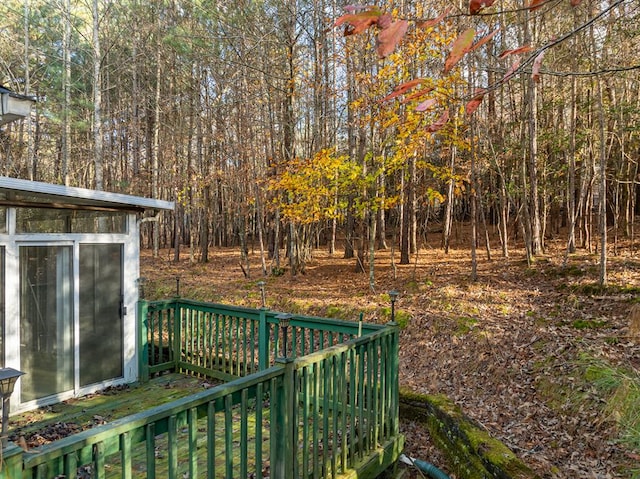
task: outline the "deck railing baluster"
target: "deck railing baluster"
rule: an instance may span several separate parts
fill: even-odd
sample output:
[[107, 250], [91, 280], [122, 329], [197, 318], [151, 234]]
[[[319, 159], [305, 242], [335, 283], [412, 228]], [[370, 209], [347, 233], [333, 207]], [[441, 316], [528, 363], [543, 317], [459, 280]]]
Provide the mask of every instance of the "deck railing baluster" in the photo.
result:
[[211, 401], [207, 403], [207, 479], [214, 479], [216, 476], [216, 440], [217, 436], [216, 431], [216, 419], [215, 402]]
[[371, 406], [372, 416], [371, 420], [372, 428], [372, 441], [371, 448], [377, 447], [379, 438], [379, 427], [378, 423], [379, 413], [378, 409], [379, 401], [379, 391], [380, 393], [378, 372], [379, 360], [379, 355], [377, 349], [378, 341], [372, 341], [371, 346], [372, 355], [370, 362], [370, 366], [372, 370], [371, 375], [372, 379], [371, 386], [371, 390], [372, 401]]
[[121, 475], [122, 479], [132, 479], [132, 457], [130, 432], [126, 431], [120, 435], [120, 440], [121, 462], [122, 471]]
[[240, 356], [241, 350], [240, 339], [241, 335], [240, 330], [240, 318], [235, 318], [235, 328], [233, 328], [235, 333], [234, 346], [232, 350], [234, 359], [233, 361], [235, 368], [232, 368], [231, 372], [232, 376], [234, 374], [237, 376], [242, 376], [241, 369], [241, 364]]
[[345, 351], [340, 354], [341, 360], [340, 378], [341, 380], [340, 396], [341, 400], [341, 429], [343, 433], [342, 442], [342, 456], [341, 458], [342, 472], [346, 472], [348, 465], [348, 451], [349, 447], [348, 436], [349, 429], [348, 428], [348, 414], [347, 409], [349, 400], [348, 393], [348, 351]]
[[47, 475], [47, 471], [48, 469], [47, 464], [39, 464], [36, 470], [35, 478], [38, 479], [46, 479], [48, 474]]
[[321, 376], [323, 381], [322, 384], [322, 390], [321, 394], [322, 398], [322, 424], [323, 434], [322, 453], [323, 473], [327, 477], [329, 477], [326, 470], [328, 462], [330, 449], [329, 440], [329, 391], [331, 375], [331, 370], [327, 366], [330, 360], [326, 358], [322, 362], [322, 367]]
[[155, 451], [156, 453], [155, 444], [155, 423], [153, 422], [146, 425], [145, 430], [145, 437], [146, 453], [145, 457], [146, 461], [146, 479], [155, 479], [156, 475], [156, 462]]
[[349, 407], [349, 442], [350, 460], [348, 467], [352, 466], [357, 453], [356, 448], [356, 410], [358, 390], [358, 370], [357, 365], [358, 361], [357, 350], [355, 347], [348, 350], [349, 358], [349, 381], [347, 384], [347, 392]]
[[233, 405], [231, 396], [225, 396], [224, 423], [225, 453], [225, 477], [232, 478], [233, 474], [234, 457], [233, 456], [233, 420], [232, 411]]
[[168, 452], [168, 479], [178, 479], [178, 423], [176, 414], [172, 414], [168, 419], [168, 442], [167, 446]]
[[262, 425], [264, 405], [264, 384], [260, 382], [256, 385], [255, 412], [255, 469], [254, 473], [255, 479], [263, 479], [263, 473], [262, 475], [263, 465], [262, 455], [263, 451], [263, 429]]
[[64, 455], [64, 475], [67, 477], [76, 477], [77, 475], [78, 464], [77, 461], [77, 453], [78, 452], [74, 451], [70, 453]]
[[241, 407], [240, 422], [240, 456], [239, 460], [240, 468], [240, 477], [245, 478], [248, 476], [247, 470], [248, 464], [248, 420], [249, 416], [248, 405], [248, 389], [243, 389], [241, 393], [241, 402], [240, 409]]
[[331, 416], [332, 423], [331, 430], [332, 439], [331, 458], [331, 463], [332, 477], [336, 476], [338, 472], [337, 467], [338, 454], [339, 450], [338, 445], [340, 432], [338, 428], [339, 411], [338, 396], [338, 363], [337, 365], [338, 355], [334, 355], [330, 357], [331, 373]]
[[[147, 380], [149, 374], [174, 369], [201, 377], [218, 377], [228, 381], [237, 375], [241, 378], [113, 423], [103, 425], [47, 446], [40, 452], [16, 455], [24, 465], [25, 477], [49, 477], [58, 474], [74, 477], [73, 471], [91, 463], [95, 478], [105, 477], [108, 463], [111, 475], [117, 473], [123, 478], [138, 477], [138, 468], [144, 469], [147, 478], [164, 477], [253, 477], [260, 479], [265, 475], [273, 477], [330, 479], [370, 462], [370, 455], [379, 453], [378, 447], [399, 449], [402, 442], [398, 433], [397, 328], [364, 324], [360, 335], [357, 323], [299, 316], [292, 318], [290, 330], [291, 357], [275, 360], [278, 339], [276, 313], [266, 309], [254, 310], [176, 300], [152, 303], [140, 302], [140, 355], [147, 358], [147, 374], [141, 364], [141, 380]], [[11, 461], [19, 463], [5, 448], [6, 467], [0, 470], [0, 479], [7, 479]], [[198, 443], [205, 439], [207, 456], [199, 458]], [[199, 425], [199, 417], [207, 423]]]
[[93, 469], [94, 473], [93, 476], [97, 479], [105, 479], [105, 448], [103, 442], [99, 442], [94, 445], [94, 452]]
[[319, 463], [320, 453], [319, 455], [320, 427], [319, 420], [320, 402], [319, 397], [321, 389], [320, 384], [320, 371], [321, 363], [317, 362], [313, 364], [313, 395], [312, 393], [313, 401], [313, 449], [313, 478], [316, 479], [320, 477], [321, 472]]
[[309, 398], [310, 394], [309, 373], [309, 366], [306, 366], [299, 371], [299, 376], [300, 384], [299, 388], [300, 392], [300, 399], [302, 415], [302, 477], [309, 477], [309, 422], [310, 402]]
[[198, 418], [197, 408], [193, 407], [188, 410], [187, 418], [188, 426], [188, 449], [189, 471], [189, 478], [198, 478], [198, 460], [197, 456], [198, 452], [197, 447], [197, 440], [198, 426], [197, 422]]

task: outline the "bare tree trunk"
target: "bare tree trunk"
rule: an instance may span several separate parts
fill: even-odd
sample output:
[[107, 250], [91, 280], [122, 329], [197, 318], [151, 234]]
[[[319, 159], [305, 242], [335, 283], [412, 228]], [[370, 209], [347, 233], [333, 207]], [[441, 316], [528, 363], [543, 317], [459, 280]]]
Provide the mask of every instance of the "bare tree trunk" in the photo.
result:
[[470, 153], [471, 157], [471, 180], [470, 191], [471, 213], [471, 280], [476, 282], [478, 278], [477, 271], [477, 197], [476, 193], [477, 189], [476, 153], [475, 136], [475, 121], [472, 119], [471, 128], [471, 149]]
[[241, 268], [244, 274], [245, 278], [250, 279], [251, 277], [250, 266], [248, 252], [248, 247], [246, 235], [246, 215], [243, 207], [238, 216], [238, 235], [240, 247], [241, 264]]
[[570, 139], [568, 165], [567, 203], [568, 225], [567, 246], [564, 264], [566, 265], [568, 258], [568, 254], [575, 253], [576, 249], [575, 229], [576, 221], [576, 204], [575, 200], [576, 186], [576, 126], [577, 116], [576, 93], [576, 84], [577, 80], [574, 76], [571, 81], [571, 112]]
[[[528, 129], [528, 141], [529, 149], [527, 158], [529, 181], [529, 196], [528, 200], [529, 208], [528, 212], [530, 220], [530, 252], [534, 256], [542, 252], [540, 201], [538, 191], [538, 138], [537, 103], [537, 89], [536, 84], [533, 79], [529, 76], [527, 83]], [[529, 11], [525, 12], [524, 33], [524, 44], [530, 44], [535, 37], [535, 32], [529, 31], [530, 18]], [[535, 30], [535, 21], [532, 28]]]
[[[385, 251], [388, 247], [386, 241], [386, 225], [385, 202], [385, 197], [383, 197], [379, 208], [376, 217], [377, 225], [376, 230], [378, 239], [378, 243], [377, 248]], [[378, 179], [378, 191], [383, 190], [384, 192], [384, 187], [386, 179], [385, 175], [383, 170]]]
[[[598, 214], [599, 218], [600, 238], [600, 271], [599, 282], [602, 287], [607, 286], [607, 181], [606, 177], [607, 173], [607, 163], [606, 142], [605, 121], [604, 112], [602, 83], [600, 77], [596, 75], [595, 79], [596, 93], [596, 104], [598, 120], [599, 146], [599, 209]], [[595, 57], [596, 51], [595, 37], [593, 26], [590, 29], [592, 53]]]
[[[173, 243], [174, 249], [173, 262], [178, 263], [180, 259], [181, 245], [181, 222], [184, 213], [184, 209], [178, 201], [176, 204], [176, 210], [174, 216], [174, 222]], [[179, 197], [176, 193], [175, 198]]]
[[274, 238], [272, 262], [276, 270], [279, 271], [281, 267], [280, 248], [280, 238], [281, 234], [280, 223], [280, 210], [276, 209], [274, 216], [274, 223], [273, 232]]
[[531, 217], [531, 251], [533, 256], [542, 252], [541, 225], [540, 202], [538, 191], [538, 169], [537, 165], [538, 147], [537, 137], [538, 133], [537, 118], [537, 89], [534, 82], [530, 79], [529, 94], [529, 153], [528, 157], [529, 187], [529, 203], [531, 207], [530, 213]]
[[500, 194], [500, 232], [502, 252], [502, 256], [505, 258], [509, 258], [508, 240], [509, 236], [508, 234], [509, 220], [509, 196], [507, 192], [506, 183], [503, 173], [499, 172], [499, 178], [500, 184], [499, 188]]
[[71, 110], [71, 56], [70, 52], [71, 48], [71, 13], [70, 0], [64, 0], [64, 23], [63, 46], [63, 85], [64, 103], [62, 124], [61, 167], [60, 176], [64, 185], [69, 185], [69, 171], [71, 132], [71, 123], [70, 118]]
[[93, 105], [94, 109], [93, 116], [94, 161], [95, 173], [95, 189], [100, 190], [104, 189], [103, 178], [103, 172], [104, 168], [103, 155], [102, 118], [102, 91], [101, 60], [101, 50], [99, 34], [99, 30], [100, 14], [98, 4], [98, 0], [93, 0], [92, 5], [93, 31], [92, 43], [93, 59], [93, 75], [92, 79], [93, 85]]
[[523, 235], [524, 244], [526, 253], [527, 264], [530, 265], [533, 259], [532, 242], [532, 236], [531, 219], [529, 205], [529, 200], [530, 196], [527, 194], [528, 188], [526, 170], [526, 163], [523, 158], [520, 171], [521, 180], [523, 187], [523, 193], [521, 197], [522, 203], [519, 210], [518, 215]]
[[490, 237], [486, 219], [486, 214], [482, 197], [481, 195], [478, 200], [480, 219], [481, 217], [484, 232], [485, 244], [485, 248], [487, 255], [487, 260], [490, 261], [492, 260]]
[[[262, 203], [261, 191], [257, 190], [255, 193], [256, 203], [256, 220], [257, 224], [256, 226], [257, 230], [260, 253], [260, 258], [262, 273], [265, 277], [268, 273], [266, 263], [266, 254], [264, 242], [264, 213]], [[257, 168], [254, 166], [254, 174]], [[254, 177], [254, 184], [256, 183], [256, 179]]]
[[411, 254], [416, 254], [418, 250], [417, 231], [418, 230], [417, 223], [417, 197], [416, 193], [417, 181], [417, 164], [416, 166], [417, 159], [415, 155], [413, 155], [410, 161], [410, 235], [410, 250]]
[[[155, 199], [159, 197], [159, 164], [160, 138], [160, 113], [161, 85], [162, 81], [161, 76], [161, 60], [160, 21], [158, 16], [157, 26], [156, 51], [156, 78], [154, 108], [153, 139], [152, 152], [152, 195]], [[159, 256], [159, 228], [160, 226], [158, 220], [152, 223], [152, 233], [153, 237], [152, 242], [153, 246], [152, 249], [154, 258]]]
[[200, 229], [200, 239], [199, 237], [201, 255], [200, 260], [203, 264], [208, 262], [209, 241], [209, 229], [208, 206], [210, 202], [210, 188], [207, 184], [203, 189], [202, 195], [204, 204], [201, 208]]
[[639, 162], [635, 162], [634, 174], [631, 176], [632, 180], [631, 185], [632, 189], [630, 193], [631, 197], [630, 212], [631, 210], [630, 219], [631, 226], [629, 231], [630, 241], [630, 253], [633, 258], [635, 255], [635, 226], [636, 210], [637, 206], [640, 202], [640, 167]]
[[[338, 221], [335, 215], [331, 220], [331, 233], [329, 250], [329, 254], [331, 255], [335, 254], [336, 248], [336, 238]], [[339, 198], [339, 193], [337, 185], [334, 192], [333, 204], [335, 209], [337, 210]]]
[[369, 259], [369, 285], [370, 291], [375, 293], [375, 251], [376, 229], [376, 216], [373, 212], [369, 211], [368, 216], [368, 221], [369, 225], [368, 232], [369, 232], [368, 239], [369, 253], [368, 251]]
[[456, 146], [452, 144], [451, 151], [449, 173], [450, 177], [448, 182], [447, 191], [447, 197], [443, 229], [442, 244], [445, 254], [448, 254], [449, 250], [453, 216], [454, 192], [454, 173], [456, 153]]
[[[35, 153], [35, 143], [38, 138], [34, 139], [33, 128], [33, 122], [30, 114], [26, 119], [27, 151], [27, 166], [29, 173], [30, 180], [35, 180], [37, 175], [37, 161]], [[30, 12], [29, 1], [25, 0], [24, 10], [25, 14], [24, 19], [24, 45], [25, 55], [24, 59], [25, 67], [24, 75], [25, 79], [25, 95], [29, 95], [31, 94], [29, 54], [30, 50], [29, 37], [29, 24]]]
[[[400, 264], [410, 264], [411, 238], [411, 227], [412, 217], [411, 206], [413, 202], [413, 186], [411, 180], [411, 174], [409, 170], [409, 174], [403, 173], [403, 177], [407, 178], [404, 182], [402, 205], [403, 209], [401, 228], [400, 260]], [[416, 157], [412, 157], [414, 162]], [[411, 165], [409, 165], [409, 169], [411, 169]]]

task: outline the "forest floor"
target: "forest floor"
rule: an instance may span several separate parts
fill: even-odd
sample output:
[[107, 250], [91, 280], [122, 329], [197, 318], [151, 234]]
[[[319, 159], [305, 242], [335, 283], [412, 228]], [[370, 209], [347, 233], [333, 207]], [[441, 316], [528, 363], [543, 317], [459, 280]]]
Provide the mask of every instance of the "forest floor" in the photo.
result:
[[[211, 249], [207, 264], [189, 260], [189, 250], [184, 250], [178, 263], [173, 262], [173, 250], [164, 250], [154, 259], [149, 251], [142, 252], [141, 275], [147, 278], [145, 289], [148, 298], [173, 296], [178, 278], [182, 297], [255, 307], [260, 307], [259, 280], [265, 280], [267, 306], [272, 310], [356, 320], [363, 313], [365, 321], [383, 323], [389, 321], [389, 290], [398, 290], [397, 319], [400, 324], [400, 385], [421, 393], [444, 394], [461, 406], [465, 413], [509, 447], [543, 478], [640, 478], [640, 254], [621, 249], [608, 257], [608, 287], [599, 288], [599, 254], [582, 251], [572, 254], [564, 267], [564, 242], [549, 242], [531, 266], [526, 263], [523, 250], [512, 249], [506, 259], [495, 249], [489, 261], [485, 250], [478, 251], [477, 281], [472, 281], [469, 248], [451, 249], [447, 255], [438, 246], [422, 248], [406, 266], [389, 250], [375, 252], [375, 291], [370, 286], [368, 273], [357, 273], [354, 260], [316, 249], [303, 274], [262, 277], [258, 250], [250, 253], [249, 277], [242, 271], [238, 249]], [[406, 454], [433, 463], [456, 478], [419, 424], [404, 420], [402, 429], [406, 436]]]

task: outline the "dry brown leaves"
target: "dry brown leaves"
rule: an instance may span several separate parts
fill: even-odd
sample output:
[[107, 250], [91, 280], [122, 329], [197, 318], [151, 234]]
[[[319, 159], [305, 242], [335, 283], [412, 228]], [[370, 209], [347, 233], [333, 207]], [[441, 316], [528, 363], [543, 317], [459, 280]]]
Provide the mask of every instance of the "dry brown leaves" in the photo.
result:
[[[460, 405], [464, 411], [512, 449], [545, 478], [605, 478], [627, 477], [624, 469], [634, 465], [637, 452], [627, 450], [616, 442], [615, 423], [603, 414], [602, 399], [581, 380], [579, 362], [584, 355], [598, 357], [623, 366], [640, 368], [640, 343], [629, 334], [628, 318], [632, 295], [624, 292], [623, 287], [640, 287], [640, 258], [620, 255], [609, 260], [609, 283], [620, 287], [597, 293], [581, 287], [595, 284], [598, 277], [597, 255], [581, 254], [571, 258], [567, 269], [561, 266], [564, 244], [550, 245], [547, 254], [528, 268], [520, 251], [512, 251], [510, 259], [479, 260], [477, 282], [470, 281], [470, 262], [468, 250], [453, 250], [447, 255], [437, 248], [422, 249], [410, 265], [399, 265], [387, 250], [376, 253], [376, 291], [370, 289], [367, 274], [357, 273], [354, 261], [316, 251], [304, 274], [261, 277], [257, 250], [250, 255], [250, 278], [245, 278], [238, 264], [240, 256], [238, 250], [211, 250], [209, 264], [191, 263], [186, 252], [179, 263], [174, 263], [171, 251], [164, 251], [156, 260], [147, 252], [143, 253], [142, 274], [150, 279], [148, 290], [168, 297], [174, 293], [178, 276], [183, 297], [257, 307], [261, 304], [257, 281], [266, 279], [267, 305], [272, 309], [322, 315], [330, 313], [355, 321], [362, 310], [366, 321], [388, 321], [382, 312], [388, 305], [388, 290], [399, 289], [398, 309], [412, 315], [407, 327], [401, 331], [401, 383], [420, 392], [446, 394]], [[418, 424], [403, 423], [407, 454], [432, 462], [446, 470], [438, 451], [431, 444], [427, 434]]]

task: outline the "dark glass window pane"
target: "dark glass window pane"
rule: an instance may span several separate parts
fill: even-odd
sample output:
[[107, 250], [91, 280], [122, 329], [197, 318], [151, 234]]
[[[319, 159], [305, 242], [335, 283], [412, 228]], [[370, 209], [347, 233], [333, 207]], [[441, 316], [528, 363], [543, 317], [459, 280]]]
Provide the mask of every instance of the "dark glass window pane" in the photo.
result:
[[127, 214], [123, 212], [115, 212], [38, 208], [17, 208], [17, 216], [16, 233], [126, 233], [126, 220]]
[[123, 376], [123, 321], [121, 304], [122, 298], [122, 244], [80, 244], [79, 278], [80, 296], [80, 385], [84, 386]]
[[5, 367], [5, 349], [4, 351], [5, 339], [4, 335], [5, 327], [5, 319], [6, 315], [5, 302], [5, 248], [0, 246], [0, 367]]
[[20, 248], [20, 344], [21, 370], [26, 373], [21, 380], [23, 402], [45, 397], [73, 389], [74, 379], [73, 301], [72, 250], [71, 246], [29, 246]]

